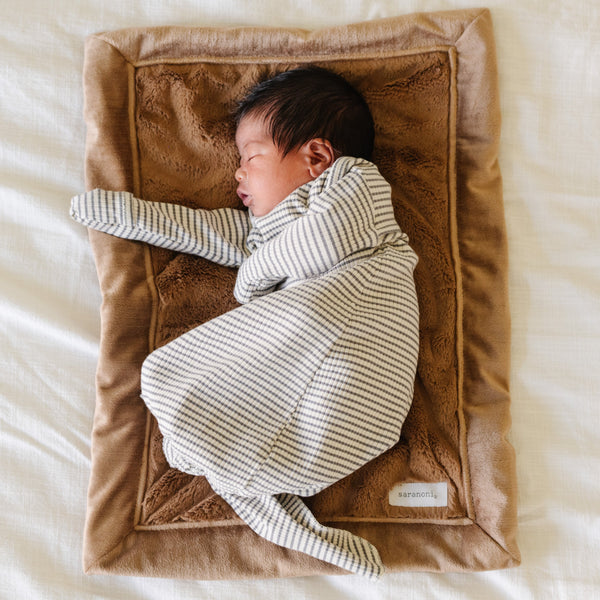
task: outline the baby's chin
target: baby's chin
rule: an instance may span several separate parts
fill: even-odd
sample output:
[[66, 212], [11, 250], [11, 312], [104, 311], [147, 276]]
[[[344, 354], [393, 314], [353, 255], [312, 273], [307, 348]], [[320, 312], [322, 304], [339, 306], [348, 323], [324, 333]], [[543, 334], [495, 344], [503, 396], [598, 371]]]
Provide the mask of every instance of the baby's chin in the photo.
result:
[[244, 203], [248, 209], [254, 217], [259, 218], [266, 216], [272, 212], [285, 198], [281, 200], [274, 204], [266, 206], [257, 205], [254, 201], [249, 201], [248, 204]]

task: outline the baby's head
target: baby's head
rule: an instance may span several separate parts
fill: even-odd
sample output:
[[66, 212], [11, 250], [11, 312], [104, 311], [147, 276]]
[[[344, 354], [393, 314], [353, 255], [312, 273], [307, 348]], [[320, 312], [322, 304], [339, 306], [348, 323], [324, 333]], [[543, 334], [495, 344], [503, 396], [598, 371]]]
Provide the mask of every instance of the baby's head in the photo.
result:
[[238, 184], [238, 195], [255, 216], [264, 216], [296, 188], [316, 178], [340, 156], [353, 156], [370, 160], [373, 148], [374, 130], [372, 115], [362, 96], [342, 77], [329, 71], [314, 67], [307, 67], [284, 72], [259, 84], [239, 103], [236, 115], [236, 142], [240, 155], [240, 166], [235, 175]]

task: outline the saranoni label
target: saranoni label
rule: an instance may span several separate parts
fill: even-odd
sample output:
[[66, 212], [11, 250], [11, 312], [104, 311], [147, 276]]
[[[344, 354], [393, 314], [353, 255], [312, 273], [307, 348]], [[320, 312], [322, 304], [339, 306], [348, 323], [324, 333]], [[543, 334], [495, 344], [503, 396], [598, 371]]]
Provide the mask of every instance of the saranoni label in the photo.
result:
[[389, 504], [394, 506], [407, 507], [446, 507], [448, 502], [447, 495], [447, 482], [434, 483], [412, 482], [410, 483], [401, 483], [394, 486], [389, 493]]

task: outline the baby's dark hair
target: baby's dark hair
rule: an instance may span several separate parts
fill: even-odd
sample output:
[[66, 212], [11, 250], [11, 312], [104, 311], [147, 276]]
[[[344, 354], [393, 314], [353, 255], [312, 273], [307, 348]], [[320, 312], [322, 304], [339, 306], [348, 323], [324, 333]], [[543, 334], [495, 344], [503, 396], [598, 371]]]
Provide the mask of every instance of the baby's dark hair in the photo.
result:
[[349, 156], [371, 160], [373, 150], [374, 130], [373, 119], [366, 101], [343, 77], [325, 69], [313, 66], [291, 69], [258, 83], [238, 105], [235, 117], [237, 126], [245, 116], [264, 118], [274, 143], [284, 156], [313, 138], [326, 138], [340, 155]]

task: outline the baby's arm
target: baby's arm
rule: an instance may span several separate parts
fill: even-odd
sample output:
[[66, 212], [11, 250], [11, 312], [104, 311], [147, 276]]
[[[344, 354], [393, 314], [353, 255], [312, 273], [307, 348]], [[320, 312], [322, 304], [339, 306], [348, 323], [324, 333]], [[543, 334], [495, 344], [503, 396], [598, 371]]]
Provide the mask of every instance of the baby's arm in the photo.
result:
[[129, 192], [114, 192], [97, 189], [74, 197], [71, 201], [71, 217], [85, 226], [123, 238], [141, 241], [172, 250], [197, 255], [225, 266], [239, 266], [250, 254], [245, 243], [250, 227], [249, 215], [244, 211], [224, 208], [215, 210], [193, 209], [174, 204], [145, 201], [135, 197]]

